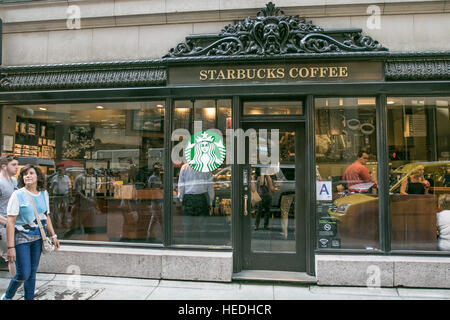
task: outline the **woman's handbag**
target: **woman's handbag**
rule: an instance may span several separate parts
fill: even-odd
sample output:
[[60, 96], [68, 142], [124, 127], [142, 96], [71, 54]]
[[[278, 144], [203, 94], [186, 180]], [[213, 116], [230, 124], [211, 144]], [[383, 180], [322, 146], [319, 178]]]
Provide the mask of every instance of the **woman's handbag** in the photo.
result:
[[255, 207], [256, 205], [257, 204], [262, 200], [260, 196], [256, 190], [251, 192], [251, 201], [252, 207]]
[[263, 175], [263, 180], [262, 184], [261, 181], [260, 177], [258, 178], [257, 183], [257, 191], [260, 196], [263, 196], [270, 195], [271, 191], [268, 184], [267, 177], [266, 175]]
[[26, 190], [25, 193], [30, 201], [32, 205], [36, 219], [37, 222], [39, 227], [42, 239], [42, 251], [44, 254], [53, 252], [55, 248], [54, 244], [53, 244], [52, 240], [47, 237], [38, 214], [33, 200]]

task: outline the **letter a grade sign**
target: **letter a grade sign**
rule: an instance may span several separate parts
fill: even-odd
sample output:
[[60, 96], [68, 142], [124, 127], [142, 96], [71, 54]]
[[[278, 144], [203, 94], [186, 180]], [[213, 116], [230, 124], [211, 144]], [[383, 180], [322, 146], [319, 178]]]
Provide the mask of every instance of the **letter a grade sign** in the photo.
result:
[[318, 201], [332, 201], [332, 182], [330, 181], [317, 181], [316, 184], [316, 197]]

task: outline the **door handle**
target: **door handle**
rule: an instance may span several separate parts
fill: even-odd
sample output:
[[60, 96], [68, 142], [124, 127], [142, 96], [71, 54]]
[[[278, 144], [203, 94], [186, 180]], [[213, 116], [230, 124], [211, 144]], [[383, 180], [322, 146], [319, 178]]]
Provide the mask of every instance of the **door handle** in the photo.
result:
[[246, 193], [244, 196], [244, 216], [247, 216], [248, 214], [248, 208], [247, 204], [248, 200], [248, 196]]

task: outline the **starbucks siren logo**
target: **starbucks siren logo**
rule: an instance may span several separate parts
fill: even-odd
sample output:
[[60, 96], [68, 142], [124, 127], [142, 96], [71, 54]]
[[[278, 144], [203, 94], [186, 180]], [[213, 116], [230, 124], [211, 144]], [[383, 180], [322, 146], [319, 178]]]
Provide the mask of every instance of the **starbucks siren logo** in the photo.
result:
[[193, 169], [200, 172], [211, 172], [221, 166], [225, 158], [226, 149], [224, 145], [223, 140], [220, 136], [210, 131], [203, 131], [192, 135], [190, 140], [185, 149], [185, 157], [188, 164], [190, 164]]

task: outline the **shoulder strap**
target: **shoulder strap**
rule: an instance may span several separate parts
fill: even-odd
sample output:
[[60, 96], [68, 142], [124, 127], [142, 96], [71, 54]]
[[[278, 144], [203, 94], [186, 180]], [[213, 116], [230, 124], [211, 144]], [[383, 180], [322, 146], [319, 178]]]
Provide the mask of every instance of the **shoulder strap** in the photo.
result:
[[43, 227], [35, 206], [34, 201], [28, 193], [28, 191], [24, 190], [23, 191], [28, 198], [30, 202], [32, 205], [36, 219], [37, 222], [40, 230], [41, 235], [44, 241], [46, 239], [46, 235], [43, 229]]
[[45, 190], [40, 192], [44, 195], [43, 196], [47, 211], [46, 212], [48, 215], [49, 213], [49, 208], [48, 206], [49, 200], [48, 196], [49, 198], [48, 192]]

